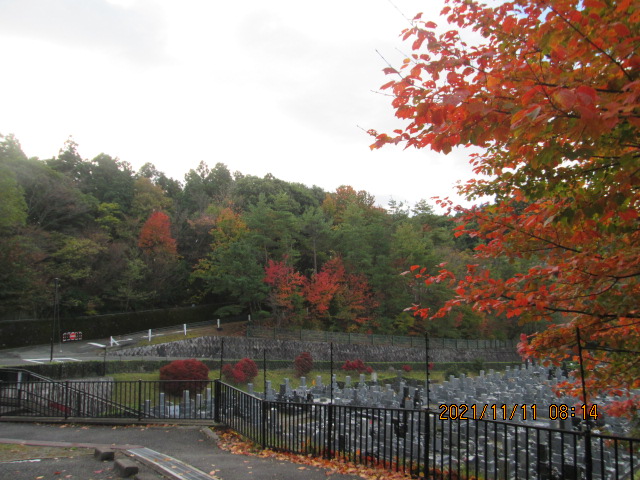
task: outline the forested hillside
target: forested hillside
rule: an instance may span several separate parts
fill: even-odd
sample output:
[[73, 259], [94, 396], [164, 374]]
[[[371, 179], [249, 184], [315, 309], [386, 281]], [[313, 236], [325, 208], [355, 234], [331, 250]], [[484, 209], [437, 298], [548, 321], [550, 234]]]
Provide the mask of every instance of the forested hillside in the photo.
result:
[[[417, 263], [436, 272], [445, 261], [449, 270], [463, 273], [472, 261], [473, 239], [453, 236], [454, 224], [446, 217], [436, 214], [424, 200], [412, 207], [391, 203], [386, 210], [377, 206], [371, 194], [344, 185], [334, 192], [280, 180], [269, 175], [262, 178], [231, 171], [221, 162], [212, 167], [202, 162], [179, 182], [147, 163], [136, 173], [129, 164], [103, 153], [90, 160], [81, 158], [72, 139], [67, 141], [57, 157], [47, 159], [27, 158], [15, 136], [0, 136], [0, 319], [49, 316], [52, 307], [55, 277], [59, 279], [60, 307], [62, 315], [87, 315], [202, 303], [226, 304], [218, 315], [246, 312], [283, 326], [416, 335], [428, 331], [434, 335], [468, 338], [501, 338], [517, 336], [521, 329], [511, 320], [501, 317], [487, 318], [465, 306], [453, 310], [448, 317], [428, 324], [403, 310], [414, 304], [441, 306], [455, 294], [446, 282], [427, 291], [422, 283], [401, 274]], [[493, 263], [491, 270], [511, 274], [514, 265]]]

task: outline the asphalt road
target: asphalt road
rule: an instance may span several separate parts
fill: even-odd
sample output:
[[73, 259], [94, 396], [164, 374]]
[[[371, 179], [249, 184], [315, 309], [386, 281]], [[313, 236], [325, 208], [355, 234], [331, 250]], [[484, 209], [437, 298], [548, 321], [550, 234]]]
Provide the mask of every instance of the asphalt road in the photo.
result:
[[[93, 457], [93, 450], [86, 450], [87, 445], [114, 445], [120, 448], [135, 445], [143, 446], [180, 460], [219, 480], [273, 480], [277, 479], [306, 480], [327, 480], [327, 470], [271, 458], [265, 458], [231, 453], [218, 447], [215, 434], [206, 431], [200, 426], [154, 425], [141, 425], [127, 426], [54, 424], [2, 422], [0, 426], [0, 442], [9, 443], [19, 441], [24, 443], [35, 442], [51, 442], [55, 444], [76, 444], [78, 449], [73, 458], [43, 459], [33, 458], [38, 461], [13, 463], [0, 463], [0, 478], [15, 480], [66, 480], [102, 480], [118, 478], [114, 471], [112, 462], [101, 462]], [[355, 480], [360, 478], [354, 475], [332, 474], [329, 478], [336, 480]], [[164, 478], [150, 469], [144, 467], [145, 474], [152, 478]]]
[[[13, 366], [49, 363], [53, 357], [53, 363], [95, 360], [103, 360], [106, 346], [107, 352], [107, 362], [110, 358], [109, 352], [144, 341], [149, 339], [148, 332], [139, 332], [116, 337], [117, 344], [113, 343], [111, 338], [63, 342], [54, 344], [52, 353], [51, 344], [30, 346], [0, 350], [0, 366]], [[167, 328], [152, 330], [152, 338], [156, 339], [163, 336], [184, 334], [184, 330], [177, 327], [172, 329]], [[235, 329], [235, 324], [228, 324], [223, 326], [223, 330], [215, 333], [224, 335]], [[188, 329], [190, 333], [200, 330], [205, 334], [211, 334], [212, 326]]]

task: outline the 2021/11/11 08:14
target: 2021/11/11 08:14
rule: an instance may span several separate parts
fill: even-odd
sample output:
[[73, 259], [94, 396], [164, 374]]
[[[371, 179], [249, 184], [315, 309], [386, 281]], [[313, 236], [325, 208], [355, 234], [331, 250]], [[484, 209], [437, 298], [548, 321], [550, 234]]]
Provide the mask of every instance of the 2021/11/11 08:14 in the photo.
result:
[[[490, 405], [486, 404], [481, 407], [475, 404], [468, 405], [466, 404], [441, 404], [437, 407], [440, 409], [439, 419], [444, 420], [513, 420], [516, 415], [519, 420], [538, 420], [538, 408], [536, 404], [524, 404], [520, 405], [516, 404], [510, 406], [506, 404], [499, 405], [495, 404]], [[559, 419], [577, 418], [585, 420], [590, 419], [597, 419], [597, 405], [582, 405], [577, 407], [564, 404], [550, 404], [548, 410], [548, 418], [552, 420]]]

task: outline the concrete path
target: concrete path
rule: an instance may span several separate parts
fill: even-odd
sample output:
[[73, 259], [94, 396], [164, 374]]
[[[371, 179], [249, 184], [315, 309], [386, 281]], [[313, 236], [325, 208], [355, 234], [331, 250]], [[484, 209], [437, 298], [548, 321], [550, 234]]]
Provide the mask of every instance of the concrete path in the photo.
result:
[[[75, 445], [78, 452], [74, 458], [44, 459], [32, 462], [10, 463], [0, 463], [0, 479], [21, 480], [103, 480], [119, 478], [113, 467], [113, 462], [101, 462], [93, 457], [93, 449], [88, 447], [108, 445], [117, 450], [116, 458], [122, 458], [137, 451], [153, 459], [155, 454], [161, 455], [154, 460], [165, 464], [164, 474], [146, 464], [141, 466], [141, 479], [182, 478], [189, 480], [189, 476], [180, 476], [181, 469], [194, 467], [214, 479], [229, 480], [289, 479], [296, 480], [327, 480], [327, 474], [325, 470], [279, 460], [232, 454], [217, 447], [214, 434], [208, 429], [198, 426], [154, 425], [115, 426], [103, 425], [83, 425], [0, 422], [0, 443], [44, 443], [64, 446]], [[331, 476], [331, 480], [357, 480], [357, 476], [336, 474]], [[169, 458], [178, 460], [182, 465], [173, 469]], [[177, 475], [171, 476], [172, 469]]]

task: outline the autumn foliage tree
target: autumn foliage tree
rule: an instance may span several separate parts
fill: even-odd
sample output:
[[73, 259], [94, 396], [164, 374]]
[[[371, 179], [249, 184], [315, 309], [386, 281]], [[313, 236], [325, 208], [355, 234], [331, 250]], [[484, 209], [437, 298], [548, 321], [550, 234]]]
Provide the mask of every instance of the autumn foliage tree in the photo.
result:
[[[395, 77], [381, 88], [393, 95], [393, 108], [405, 127], [388, 134], [374, 132], [374, 149], [390, 143], [448, 153], [456, 146], [479, 147], [480, 152], [470, 156], [477, 177], [461, 187], [461, 193], [472, 201], [487, 195], [495, 200], [490, 204], [467, 209], [456, 207], [457, 235], [470, 235], [481, 241], [476, 249], [477, 262], [469, 265], [466, 275], [457, 277], [444, 266], [434, 272], [415, 266], [411, 273], [428, 285], [450, 283], [458, 295], [436, 311], [416, 305], [415, 314], [432, 319], [445, 316], [457, 305], [466, 304], [483, 313], [519, 318], [520, 322], [547, 320], [547, 327], [521, 341], [521, 354], [557, 364], [566, 359], [578, 360], [578, 328], [584, 355], [589, 402], [597, 392], [629, 395], [629, 390], [640, 388], [640, 234], [639, 223], [640, 181], [640, 51], [640, 7], [630, 0], [527, 0], [509, 1], [490, 7], [466, 0], [448, 0], [442, 14], [453, 28], [437, 35], [435, 23], [416, 16], [411, 27], [402, 32], [413, 52], [399, 69], [385, 68], [385, 72]], [[503, 280], [482, 266], [484, 258], [532, 259], [534, 266]], [[640, 399], [627, 396], [621, 404], [627, 413], [638, 412]], [[463, 41], [464, 32], [473, 31], [482, 40], [468, 44]], [[564, 386], [568, 392], [581, 397], [578, 381]], [[447, 199], [440, 204], [453, 207]]]
[[140, 232], [138, 244], [140, 248], [147, 252], [168, 254], [174, 255], [177, 253], [176, 240], [172, 237], [170, 229], [171, 224], [168, 215], [160, 211], [155, 211], [150, 216], [143, 226]]
[[309, 306], [309, 314], [312, 320], [326, 328], [338, 327], [341, 331], [349, 331], [366, 330], [373, 327], [373, 311], [379, 305], [373, 295], [366, 278], [362, 275], [348, 272], [341, 257], [337, 256], [325, 263], [318, 273], [305, 280], [303, 290], [303, 295]]
[[264, 282], [271, 288], [267, 298], [279, 326], [284, 322], [291, 323], [301, 308], [302, 304], [302, 286], [304, 283], [304, 277], [291, 266], [287, 262], [286, 258], [281, 261], [269, 260], [265, 268], [265, 273]]

